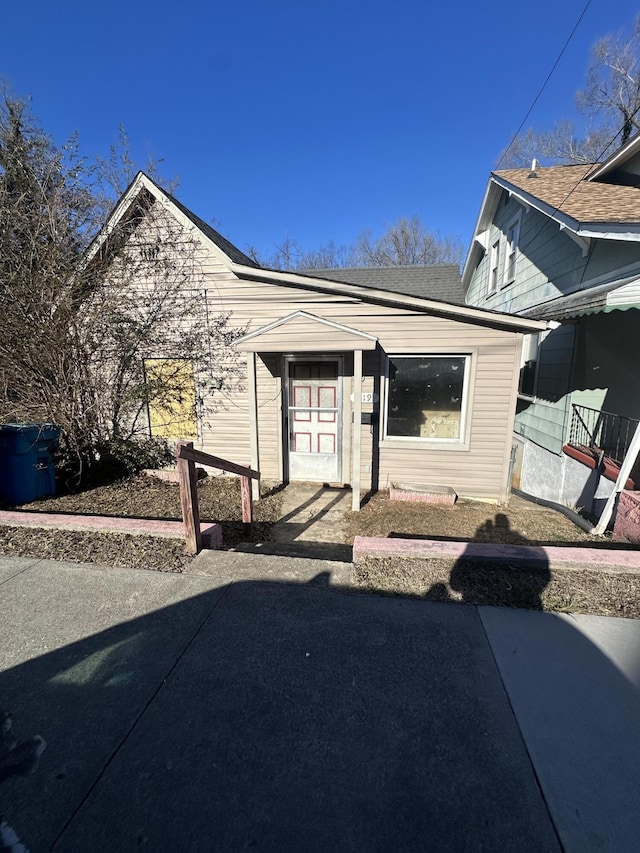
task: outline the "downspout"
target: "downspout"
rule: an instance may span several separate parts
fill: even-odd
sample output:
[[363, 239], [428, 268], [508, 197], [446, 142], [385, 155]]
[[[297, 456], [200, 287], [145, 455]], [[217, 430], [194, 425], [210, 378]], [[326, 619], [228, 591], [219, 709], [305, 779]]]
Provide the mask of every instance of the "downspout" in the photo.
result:
[[584, 531], [589, 534], [593, 533], [594, 529], [592, 524], [574, 511], [560, 504], [528, 494], [516, 488], [512, 488], [512, 493], [523, 499], [544, 507], [552, 509], [561, 513]]

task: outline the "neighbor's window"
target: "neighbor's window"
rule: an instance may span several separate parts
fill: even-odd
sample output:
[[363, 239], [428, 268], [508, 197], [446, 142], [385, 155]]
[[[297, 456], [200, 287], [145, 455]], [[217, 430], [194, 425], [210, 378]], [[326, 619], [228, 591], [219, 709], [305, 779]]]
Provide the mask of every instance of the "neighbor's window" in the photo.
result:
[[469, 359], [469, 355], [389, 356], [386, 437], [438, 440], [459, 440], [463, 439], [465, 397]]
[[500, 238], [491, 245], [489, 278], [489, 294], [493, 294], [497, 291], [499, 279], [500, 246]]
[[520, 215], [509, 223], [506, 230], [506, 250], [505, 259], [504, 282], [505, 285], [510, 283], [515, 279], [517, 254], [520, 228]]
[[193, 362], [189, 359], [144, 359], [145, 380], [147, 389], [150, 432], [153, 437], [182, 439], [198, 437], [196, 410], [196, 393]]
[[536, 391], [537, 368], [540, 339], [538, 334], [530, 334], [525, 337], [523, 345], [519, 385], [518, 393], [522, 396], [531, 397], [535, 397]]

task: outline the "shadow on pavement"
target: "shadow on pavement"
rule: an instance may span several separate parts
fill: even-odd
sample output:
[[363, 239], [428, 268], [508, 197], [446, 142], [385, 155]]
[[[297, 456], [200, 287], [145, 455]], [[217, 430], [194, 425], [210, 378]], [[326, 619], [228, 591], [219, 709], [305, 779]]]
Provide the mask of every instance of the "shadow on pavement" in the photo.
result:
[[[11, 710], [22, 731], [40, 731], [49, 744], [36, 775], [10, 779], [0, 789], [0, 809], [34, 853], [41, 851], [238, 851], [497, 850], [558, 851], [560, 847], [476, 608], [341, 593], [329, 587], [326, 572], [306, 584], [251, 581], [214, 588], [93, 634], [89, 621], [84, 638], [64, 644], [64, 621], [112, 606], [105, 598], [85, 601], [83, 569], [79, 568], [69, 589], [61, 590], [53, 622], [44, 616], [48, 606], [34, 579], [6, 581], [10, 612], [30, 614], [8, 629], [22, 661], [0, 672], [0, 704]], [[559, 633], [570, 633], [584, 656], [604, 667], [620, 695], [633, 689], [595, 647], [564, 622]], [[117, 575], [112, 596], [122, 595]]]

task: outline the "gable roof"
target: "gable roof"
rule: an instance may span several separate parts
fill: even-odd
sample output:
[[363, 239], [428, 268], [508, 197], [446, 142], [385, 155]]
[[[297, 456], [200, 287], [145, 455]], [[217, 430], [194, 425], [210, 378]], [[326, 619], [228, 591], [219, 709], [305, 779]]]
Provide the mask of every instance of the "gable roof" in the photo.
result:
[[492, 176], [503, 188], [520, 190], [527, 198], [541, 202], [548, 209], [543, 211], [557, 219], [560, 213], [571, 218], [577, 227], [573, 229], [579, 232], [589, 225], [596, 227], [601, 224], [625, 224], [637, 227], [640, 223], [640, 188], [632, 186], [598, 182], [587, 179], [593, 167], [581, 165], [577, 166], [562, 166], [538, 167], [533, 178], [529, 169], [512, 169], [496, 171]]
[[640, 133], [637, 133], [624, 145], [612, 153], [607, 159], [600, 163], [594, 165], [589, 174], [588, 180], [592, 181], [601, 180], [619, 170], [623, 171], [626, 164], [640, 153]]
[[174, 196], [164, 193], [192, 223], [224, 252], [231, 261], [245, 265], [258, 267], [259, 265], [245, 254], [213, 228], [180, 202]]
[[483, 254], [488, 248], [488, 233], [502, 193], [506, 191], [526, 208], [533, 208], [556, 221], [561, 229], [566, 229], [579, 238], [598, 238], [640, 242], [640, 187], [633, 184], [640, 183], [640, 176], [631, 181], [625, 178], [626, 170], [640, 172], [640, 133], [601, 164], [591, 164], [543, 167], [537, 166], [535, 172], [528, 169], [507, 169], [491, 172], [463, 268], [462, 279], [463, 292], [467, 290], [473, 272]]
[[258, 265], [218, 232], [171, 195], [165, 191], [144, 173], [139, 171], [108, 217], [105, 224], [87, 249], [85, 260], [89, 261], [118, 227], [120, 223], [125, 221], [132, 210], [139, 206], [140, 199], [145, 195], [161, 203], [171, 211], [177, 219], [195, 226], [205, 239], [228, 259], [229, 263], [238, 263], [249, 267]]
[[464, 304], [464, 296], [462, 288], [459, 268], [458, 264], [438, 264], [436, 265], [413, 265], [390, 267], [320, 269], [301, 271], [307, 276], [347, 283], [369, 288], [392, 291], [398, 293], [439, 300], [459, 305]]
[[[455, 304], [442, 300], [399, 293], [390, 288], [386, 289], [379, 282], [385, 276], [389, 280], [389, 268], [377, 268], [372, 272], [369, 285], [348, 283], [333, 279], [325, 279], [300, 273], [269, 270], [261, 267], [160, 187], [143, 172], [139, 172], [112, 212], [101, 230], [87, 250], [85, 257], [87, 264], [118, 226], [137, 207], [146, 193], [166, 207], [180, 221], [187, 227], [194, 226], [218, 254], [222, 253], [228, 262], [229, 270], [242, 280], [262, 281], [319, 292], [344, 295], [353, 298], [382, 305], [405, 308], [515, 332], [525, 332], [546, 329], [546, 322], [511, 315], [501, 312], [469, 307], [463, 304]], [[372, 280], [379, 276], [378, 284]], [[332, 274], [336, 271], [326, 271]]]

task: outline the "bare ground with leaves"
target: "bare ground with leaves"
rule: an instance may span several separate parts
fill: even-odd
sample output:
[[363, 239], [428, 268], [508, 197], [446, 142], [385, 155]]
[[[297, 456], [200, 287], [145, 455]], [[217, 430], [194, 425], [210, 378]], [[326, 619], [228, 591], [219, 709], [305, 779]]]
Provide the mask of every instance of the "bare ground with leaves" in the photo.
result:
[[[640, 575], [584, 569], [520, 569], [470, 561], [370, 558], [354, 566], [353, 583], [358, 590], [423, 598], [430, 600], [589, 613], [640, 618]], [[510, 544], [562, 544], [601, 548], [611, 547], [606, 540], [589, 536], [560, 513], [513, 500], [509, 507], [462, 500], [452, 507], [389, 500], [388, 494], [382, 491], [367, 502], [360, 513], [348, 513], [346, 544], [352, 543], [354, 536], [412, 536]], [[182, 542], [154, 537], [41, 529], [36, 533], [25, 527], [0, 527], [0, 554], [70, 560], [161, 571], [180, 572], [187, 570], [193, 558], [186, 555]], [[141, 476], [107, 486], [32, 503], [24, 508], [33, 511], [109, 515], [130, 517], [180, 519], [179, 486], [151, 477]], [[238, 479], [219, 477], [199, 481], [198, 492], [202, 520], [221, 522], [226, 548], [243, 539]], [[265, 486], [262, 500], [255, 505], [255, 540], [270, 539], [271, 529], [280, 516], [282, 495], [276, 486]]]
[[[187, 569], [193, 558], [185, 554], [183, 541], [139, 535], [40, 529], [35, 536], [32, 528], [0, 526], [0, 554], [68, 560], [162, 571], [181, 572]], [[179, 485], [152, 477], [141, 475], [130, 479], [78, 493], [59, 496], [26, 504], [23, 508], [32, 512], [62, 513], [175, 520], [181, 520]], [[197, 486], [201, 520], [221, 522], [225, 547], [231, 547], [244, 538], [243, 532], [239, 479], [218, 477], [201, 480]], [[255, 521], [251, 538], [256, 541], [269, 540], [271, 527], [280, 515], [281, 494], [266, 486], [262, 500], [255, 505]]]
[[579, 568], [554, 568], [537, 570], [461, 560], [457, 561], [432, 559], [368, 558], [354, 566], [353, 578], [356, 586], [369, 592], [412, 597], [438, 601], [544, 610], [548, 611], [585, 613], [632, 618], [640, 618], [640, 575]]
[[389, 500], [388, 492], [379, 492], [370, 499], [359, 513], [352, 513], [349, 520], [349, 539], [351, 543], [356, 535], [377, 537], [418, 536], [436, 539], [447, 539], [506, 544], [586, 544], [601, 540], [590, 536], [557, 511], [541, 508], [513, 497], [508, 507], [468, 500], [459, 500], [452, 506], [446, 506], [415, 502]]
[[119, 567], [181, 573], [187, 569], [194, 558], [185, 553], [184, 543], [180, 540], [138, 535], [47, 529], [39, 529], [35, 535], [32, 528], [13, 526], [0, 526], [0, 553], [5, 556], [18, 556], [69, 561]]
[[[353, 581], [357, 587], [370, 592], [424, 598], [428, 600], [538, 609], [560, 612], [576, 612], [640, 618], [640, 575], [587, 569], [545, 567], [537, 570], [484, 563], [477, 561], [380, 557], [363, 560], [354, 566]], [[356, 535], [380, 537], [413, 537], [517, 545], [568, 545], [599, 549], [617, 547], [605, 539], [588, 535], [561, 513], [512, 498], [507, 508], [461, 499], [453, 507], [390, 500], [387, 493], [377, 493], [358, 514], [351, 514], [349, 521], [349, 538], [351, 542]]]

